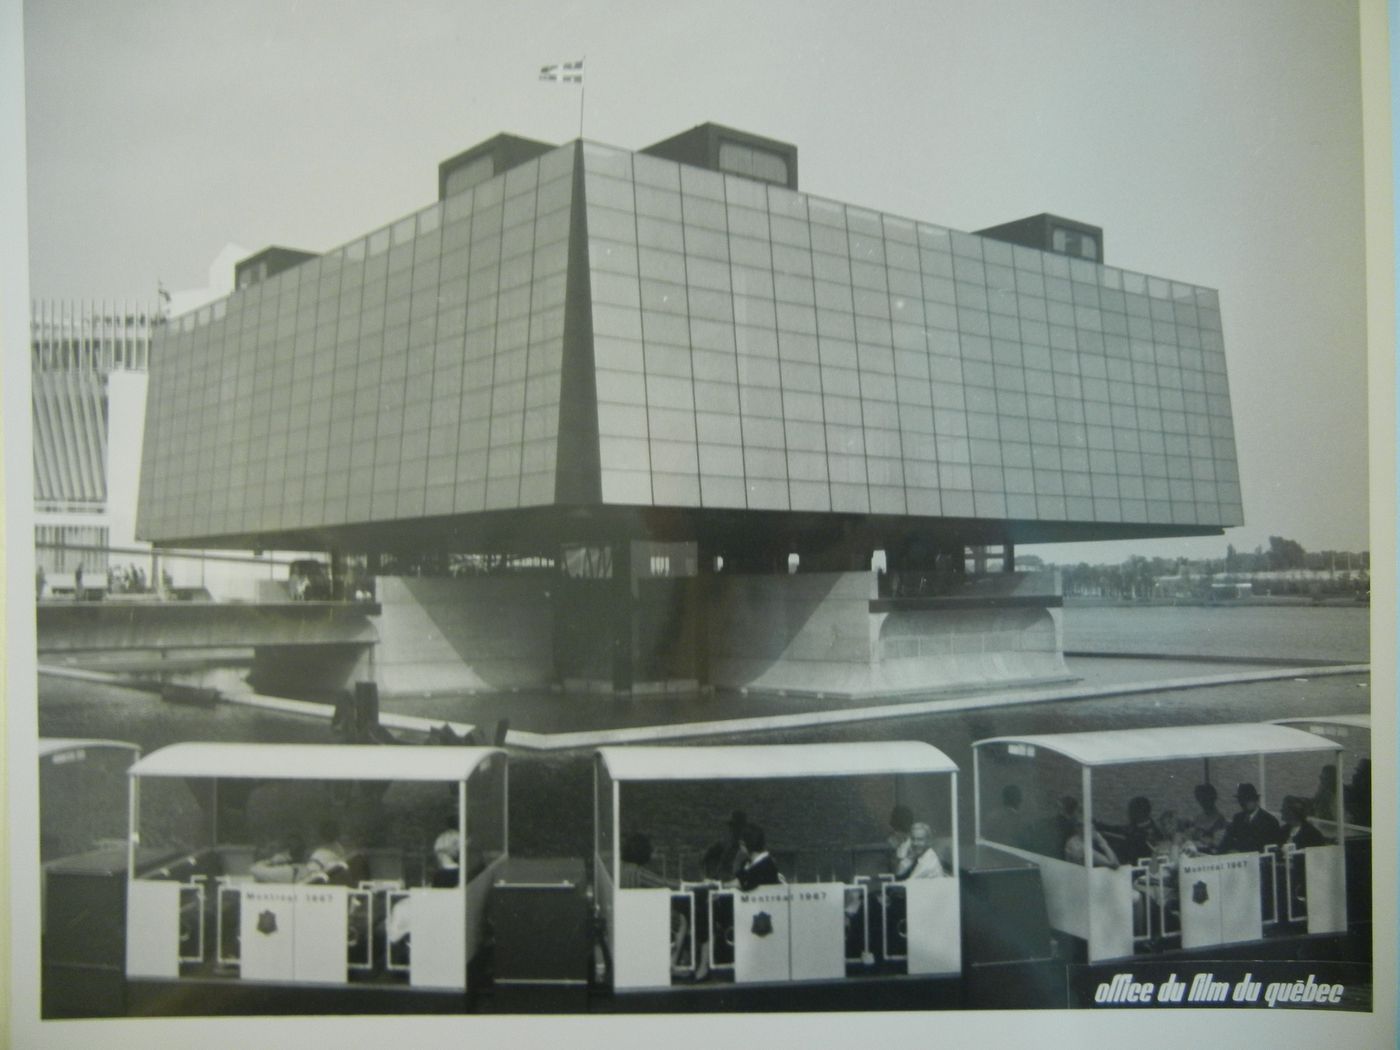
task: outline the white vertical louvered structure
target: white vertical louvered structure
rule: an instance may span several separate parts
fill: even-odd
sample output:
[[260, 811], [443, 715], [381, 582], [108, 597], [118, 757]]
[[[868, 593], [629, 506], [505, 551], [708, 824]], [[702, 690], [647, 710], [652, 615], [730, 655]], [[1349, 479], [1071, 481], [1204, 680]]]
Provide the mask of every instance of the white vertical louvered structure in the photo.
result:
[[140, 460], [146, 377], [153, 331], [164, 319], [150, 306], [89, 301], [36, 300], [32, 303], [31, 334], [33, 446], [36, 558], [46, 575], [70, 574], [81, 565], [90, 580], [105, 572], [108, 557], [100, 548], [134, 542], [135, 479]]

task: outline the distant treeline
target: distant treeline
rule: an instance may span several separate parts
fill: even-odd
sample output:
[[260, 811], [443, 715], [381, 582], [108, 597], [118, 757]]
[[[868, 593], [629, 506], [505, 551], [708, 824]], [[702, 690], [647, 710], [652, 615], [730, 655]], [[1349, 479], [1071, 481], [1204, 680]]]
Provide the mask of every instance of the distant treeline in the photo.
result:
[[1271, 536], [1269, 548], [1258, 547], [1252, 552], [1240, 552], [1230, 544], [1223, 559], [1198, 559], [1131, 556], [1120, 564], [1084, 564], [1060, 566], [1065, 594], [1139, 599], [1160, 598], [1230, 599], [1253, 595], [1360, 596], [1369, 593], [1370, 552], [1321, 551], [1308, 553], [1297, 541]]

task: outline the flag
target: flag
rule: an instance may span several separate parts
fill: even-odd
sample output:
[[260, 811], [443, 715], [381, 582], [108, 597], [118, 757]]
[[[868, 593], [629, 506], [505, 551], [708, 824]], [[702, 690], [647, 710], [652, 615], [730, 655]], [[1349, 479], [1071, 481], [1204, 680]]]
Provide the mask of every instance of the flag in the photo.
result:
[[560, 64], [547, 65], [540, 69], [540, 79], [544, 81], [570, 83], [583, 83], [583, 59], [577, 61]]

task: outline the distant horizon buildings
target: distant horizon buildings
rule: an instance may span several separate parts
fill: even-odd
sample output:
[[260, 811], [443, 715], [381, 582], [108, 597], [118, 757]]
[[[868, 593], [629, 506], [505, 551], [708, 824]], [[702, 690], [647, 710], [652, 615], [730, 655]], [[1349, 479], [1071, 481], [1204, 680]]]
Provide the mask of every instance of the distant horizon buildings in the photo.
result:
[[[228, 244], [213, 259], [206, 287], [168, 292], [161, 288], [152, 302], [35, 298], [30, 305], [30, 354], [36, 569], [44, 576], [46, 591], [71, 589], [76, 572], [82, 569], [84, 589], [105, 590], [108, 569], [149, 568], [150, 544], [136, 539], [135, 528], [139, 470], [145, 426], [145, 403], [154, 334], [174, 314], [198, 308], [232, 291], [234, 264], [249, 252], [236, 244]], [[229, 575], [225, 565], [211, 573], [169, 560], [164, 564], [186, 583]]]
[[136, 548], [135, 515], [149, 362], [153, 335], [164, 319], [157, 305], [36, 299], [31, 305], [31, 348], [36, 566], [46, 577], [71, 576], [80, 568], [88, 581], [104, 586], [109, 559], [104, 547]]

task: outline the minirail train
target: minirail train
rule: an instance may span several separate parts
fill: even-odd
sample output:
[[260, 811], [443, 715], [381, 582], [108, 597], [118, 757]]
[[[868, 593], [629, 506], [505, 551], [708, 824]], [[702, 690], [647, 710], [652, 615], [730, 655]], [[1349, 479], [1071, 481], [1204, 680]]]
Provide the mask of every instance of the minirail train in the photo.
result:
[[[44, 1016], [196, 1014], [901, 1009], [1075, 1005], [1076, 976], [1130, 963], [1239, 958], [1315, 959], [1360, 967], [1369, 957], [1369, 828], [1335, 802], [1357, 797], [1355, 764], [1338, 738], [1294, 725], [1251, 723], [1000, 737], [974, 743], [971, 778], [934, 745], [913, 741], [778, 745], [604, 747], [594, 753], [591, 846], [586, 856], [512, 856], [509, 825], [553, 815], [511, 811], [508, 753], [495, 747], [183, 743], [119, 763], [123, 789], [102, 792], [126, 805], [124, 835], [45, 863]], [[1203, 784], [1211, 797], [1238, 797], [1240, 813], [1289, 814], [1265, 842], [1245, 842], [1224, 813], [1213, 845], [1191, 837], [1192, 825], [1213, 823], [1209, 807], [1184, 812]], [[1299, 818], [1328, 796], [1335, 808], [1313, 820]]]

